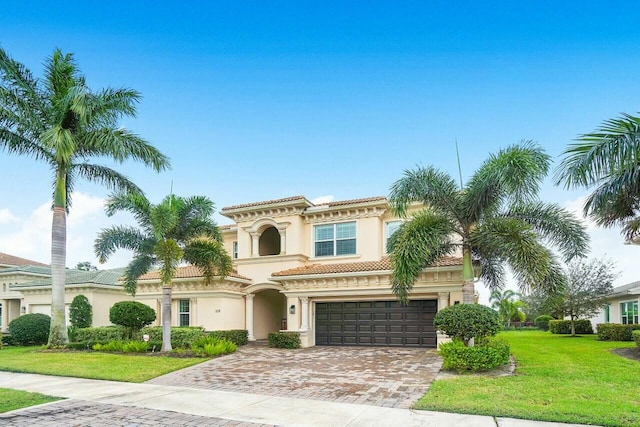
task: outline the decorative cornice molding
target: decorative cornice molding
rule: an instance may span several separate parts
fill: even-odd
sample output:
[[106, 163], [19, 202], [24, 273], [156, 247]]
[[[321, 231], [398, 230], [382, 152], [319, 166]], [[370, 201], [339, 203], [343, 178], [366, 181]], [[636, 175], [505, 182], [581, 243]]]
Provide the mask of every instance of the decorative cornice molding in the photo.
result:
[[271, 218], [301, 215], [304, 211], [306, 207], [296, 206], [273, 206], [271, 207], [257, 207], [250, 211], [243, 210], [223, 212], [223, 215], [231, 219], [237, 223], [250, 222], [265, 218]]
[[234, 265], [248, 265], [252, 264], [273, 263], [278, 263], [295, 261], [305, 263], [309, 258], [305, 255], [300, 254], [290, 255], [270, 255], [255, 257], [239, 258], [234, 260]]
[[384, 206], [377, 205], [379, 206], [366, 206], [342, 208], [337, 208], [321, 211], [306, 211], [303, 215], [305, 223], [318, 223], [339, 221], [373, 217], [381, 217], [388, 209]]

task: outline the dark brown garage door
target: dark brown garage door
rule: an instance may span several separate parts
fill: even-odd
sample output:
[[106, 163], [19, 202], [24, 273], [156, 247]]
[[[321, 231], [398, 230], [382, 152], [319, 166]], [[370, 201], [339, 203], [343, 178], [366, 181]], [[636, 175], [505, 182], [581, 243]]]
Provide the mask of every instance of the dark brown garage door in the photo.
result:
[[436, 333], [433, 323], [434, 316], [437, 311], [437, 300], [419, 300], [410, 302], [407, 306], [403, 306], [394, 301], [378, 301], [344, 302], [316, 303], [316, 345], [395, 346], [428, 347], [437, 347]]

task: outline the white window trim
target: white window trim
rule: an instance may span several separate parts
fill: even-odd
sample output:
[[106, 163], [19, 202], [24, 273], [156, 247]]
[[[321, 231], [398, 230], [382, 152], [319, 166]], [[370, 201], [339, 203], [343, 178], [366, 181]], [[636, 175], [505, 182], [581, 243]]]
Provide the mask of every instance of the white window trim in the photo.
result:
[[387, 245], [390, 235], [388, 235], [388, 224], [391, 223], [399, 222], [401, 226], [404, 221], [400, 219], [392, 219], [390, 220], [384, 221], [383, 228], [384, 226], [383, 235], [383, 252], [384, 254], [388, 254], [387, 249]]
[[[178, 326], [181, 326], [181, 319], [182, 315], [187, 314], [189, 317], [189, 325], [186, 325], [190, 327], [192, 322], [191, 321], [191, 308], [192, 304], [190, 299], [180, 298], [182, 299], [178, 299], [178, 305], [177, 309], [178, 315]], [[181, 301], [187, 301], [189, 305], [189, 310], [190, 311], [186, 312], [181, 311]]]
[[[333, 259], [345, 257], [355, 257], [359, 256], [358, 252], [359, 244], [358, 246], [359, 226], [357, 220], [348, 220], [350, 221], [345, 221], [326, 223], [318, 223], [314, 224], [311, 228], [311, 249], [310, 253], [312, 254], [311, 259]], [[355, 223], [355, 236], [356, 246], [355, 253], [349, 254], [336, 255], [336, 245], [337, 240], [335, 230], [336, 230], [335, 226], [338, 224], [343, 224], [345, 223]], [[325, 226], [327, 225], [334, 225], [334, 255], [330, 255], [316, 256], [315, 247], [316, 240], [315, 239], [315, 226]], [[352, 240], [350, 239], [339, 239], [342, 240]]]
[[[635, 299], [637, 300], [633, 300], [619, 301], [619, 307], [618, 305], [620, 323], [622, 323], [622, 319], [623, 315], [622, 310], [622, 304], [634, 303], [638, 304], [639, 312], [640, 310], [640, 300]], [[639, 314], [639, 323], [626, 323], [629, 324], [640, 324], [640, 312]], [[634, 320], [633, 315], [632, 316], [632, 320]]]

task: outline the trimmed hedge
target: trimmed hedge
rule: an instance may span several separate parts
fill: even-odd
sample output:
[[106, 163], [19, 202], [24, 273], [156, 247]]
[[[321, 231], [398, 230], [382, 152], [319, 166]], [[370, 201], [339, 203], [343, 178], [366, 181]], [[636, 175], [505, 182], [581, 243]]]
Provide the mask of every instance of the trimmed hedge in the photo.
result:
[[544, 331], [548, 331], [549, 329], [549, 321], [554, 320], [556, 319], [552, 316], [548, 315], [543, 315], [536, 317], [534, 321], [537, 328]]
[[48, 343], [51, 319], [49, 315], [38, 313], [33, 313], [20, 316], [12, 320], [8, 326], [13, 342], [19, 345], [44, 344]]
[[632, 330], [632, 335], [633, 339], [636, 344], [636, 345], [640, 350], [640, 330], [634, 330], [633, 332]]
[[507, 341], [501, 338], [494, 337], [490, 337], [479, 341], [478, 344], [472, 347], [467, 347], [461, 340], [453, 340], [452, 342], [441, 344], [439, 350], [444, 360], [443, 365], [443, 369], [448, 370], [454, 370], [458, 372], [469, 371], [473, 372], [490, 370], [509, 363], [510, 347]]
[[[189, 349], [192, 343], [206, 335], [203, 327], [171, 327], [171, 344], [173, 348], [178, 348]], [[139, 334], [139, 338], [146, 334], [149, 335], [150, 341], [162, 341], [162, 326], [155, 326], [153, 327], [147, 327], [142, 329]]]
[[597, 324], [598, 339], [602, 341], [632, 341], [633, 339], [632, 332], [635, 330], [640, 330], [640, 325], [636, 324], [627, 324], [607, 323], [602, 324]]
[[246, 345], [248, 342], [248, 330], [222, 330], [220, 331], [210, 331], [209, 336], [221, 339], [225, 339], [239, 346]]
[[[550, 320], [548, 324], [549, 326], [549, 331], [554, 334], [571, 334], [571, 320]], [[575, 334], [593, 334], [593, 329], [590, 320], [586, 319], [580, 319], [575, 321]]]
[[268, 335], [268, 343], [269, 347], [277, 348], [296, 349], [300, 348], [301, 346], [300, 334], [297, 332], [275, 332]]
[[[103, 340], [101, 341], [92, 341], [76, 342], [72, 342], [68, 343], [66, 347], [69, 349], [78, 350], [92, 350], [95, 345], [99, 344], [102, 346], [108, 345], [110, 342], [118, 341], [122, 342], [124, 340]], [[146, 343], [148, 346], [147, 351], [152, 352], [159, 351], [162, 345], [162, 341], [150, 341]], [[105, 351], [104, 349], [100, 351]]]
[[80, 342], [106, 342], [114, 340], [122, 340], [126, 338], [127, 332], [126, 328], [119, 326], [108, 326], [106, 327], [102, 327], [80, 328], [75, 331], [75, 341]]

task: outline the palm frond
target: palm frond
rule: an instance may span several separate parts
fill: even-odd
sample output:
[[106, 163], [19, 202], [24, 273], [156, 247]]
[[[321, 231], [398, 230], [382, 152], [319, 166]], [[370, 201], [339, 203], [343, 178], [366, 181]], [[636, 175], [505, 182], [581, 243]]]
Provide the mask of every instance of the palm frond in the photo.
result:
[[478, 271], [477, 276], [480, 281], [492, 291], [497, 291], [502, 290], [506, 282], [506, 271], [504, 265], [504, 260], [494, 255], [482, 253], [481, 248], [474, 248], [473, 251], [474, 257], [478, 266]]
[[138, 223], [145, 231], [150, 232], [151, 230], [151, 221], [150, 217], [151, 213], [151, 204], [144, 194], [137, 192], [116, 192], [109, 196], [105, 204], [105, 213], [110, 217], [119, 212], [128, 212], [132, 214]]
[[154, 248], [154, 252], [159, 264], [159, 270], [161, 283], [164, 285], [170, 285], [174, 276], [180, 261], [184, 257], [184, 252], [178, 243], [172, 239], [164, 239], [157, 242]]
[[72, 168], [76, 172], [78, 176], [83, 178], [89, 181], [103, 185], [110, 189], [124, 191], [130, 193], [142, 193], [142, 190], [125, 176], [110, 168], [105, 166], [85, 163], [80, 163], [78, 164], [74, 164]]
[[221, 242], [207, 237], [201, 237], [190, 240], [186, 245], [184, 252], [184, 260], [199, 268], [203, 274], [206, 284], [210, 283], [215, 276], [219, 276], [221, 279], [231, 273], [232, 269], [232, 260]]
[[389, 247], [391, 254], [390, 258], [393, 270], [392, 277], [392, 291], [401, 302], [406, 303], [411, 290], [422, 269], [432, 264], [440, 258], [453, 252], [455, 245], [451, 240], [454, 226], [448, 218], [425, 210], [415, 215], [408, 221], [402, 224], [392, 237]]
[[542, 238], [556, 248], [560, 250], [566, 262], [576, 257], [585, 257], [589, 250], [589, 236], [586, 232], [583, 224], [571, 213], [557, 205], [540, 202], [521, 204], [515, 205], [504, 215], [505, 217], [516, 218], [529, 224], [536, 233]]
[[130, 250], [137, 254], [144, 253], [141, 249], [145, 247], [145, 243], [150, 237], [140, 232], [137, 228], [129, 226], [114, 226], [110, 228], [102, 229], [95, 241], [94, 246], [95, 253], [100, 263], [104, 263], [115, 253], [116, 249], [123, 249]]
[[135, 296], [137, 289], [137, 280], [143, 275], [150, 271], [156, 262], [155, 258], [147, 254], [142, 254], [135, 257], [127, 266], [124, 272], [124, 287], [126, 292], [134, 296]]
[[393, 184], [390, 191], [389, 202], [393, 210], [398, 216], [407, 217], [407, 210], [411, 203], [418, 202], [428, 206], [433, 210], [448, 217], [455, 217], [460, 207], [459, 198], [459, 189], [454, 179], [448, 174], [434, 167], [431, 166], [426, 168], [419, 167], [413, 170], [405, 170], [404, 176]]

